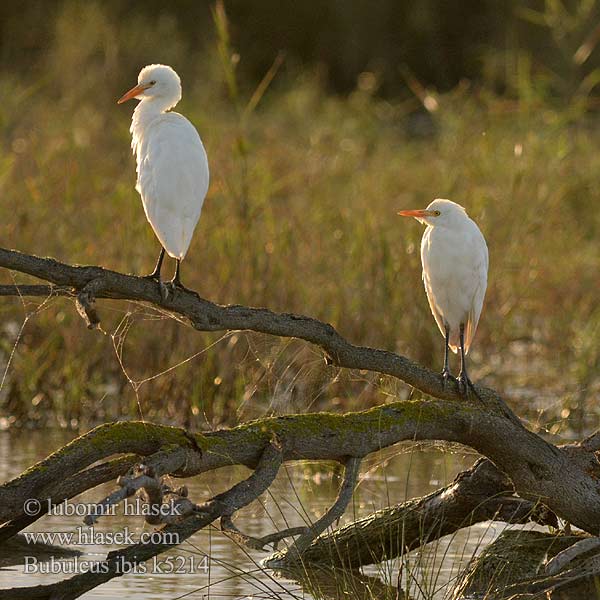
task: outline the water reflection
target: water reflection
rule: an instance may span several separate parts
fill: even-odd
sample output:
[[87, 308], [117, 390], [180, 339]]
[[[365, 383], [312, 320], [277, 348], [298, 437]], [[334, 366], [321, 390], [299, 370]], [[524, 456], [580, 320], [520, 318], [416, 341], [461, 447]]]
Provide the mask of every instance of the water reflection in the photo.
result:
[[[241, 598], [310, 598], [317, 589], [321, 597], [341, 597], [345, 590], [351, 597], [394, 598], [398, 563], [394, 561], [363, 569], [363, 573], [338, 573], [331, 571], [278, 575], [261, 567], [260, 562], [268, 555], [238, 546], [213, 526], [198, 533], [179, 547], [162, 555], [153, 564], [147, 563], [147, 574], [125, 574], [83, 596], [88, 599], [124, 597], [144, 600], [187, 597], [200, 598], [207, 596]], [[363, 467], [361, 480], [345, 519], [350, 520], [414, 496], [423, 495], [451, 481], [457, 472], [472, 465], [475, 456], [431, 448], [411, 448], [404, 446], [383, 452], [369, 459]], [[249, 535], [260, 537], [279, 529], [306, 524], [318, 518], [334, 500], [339, 482], [339, 469], [330, 464], [306, 462], [295, 465], [286, 465], [262, 501], [240, 511], [235, 521], [237, 527]], [[456, 535], [433, 544], [414, 561], [414, 570], [422, 573], [420, 586], [440, 589], [457, 574], [459, 565], [469, 558], [479, 543], [494, 536], [494, 531], [482, 526], [460, 531]], [[31, 431], [26, 435], [5, 432], [0, 435], [0, 480], [7, 480], [71, 439], [68, 433]], [[243, 466], [222, 469], [186, 481], [191, 499], [198, 503], [224, 490], [249, 474]], [[60, 574], [24, 574], [22, 564], [0, 569], [0, 588], [48, 583], [62, 579]], [[101, 519], [95, 528], [97, 532], [111, 532], [128, 529], [133, 536], [152, 529], [139, 517], [125, 517], [119, 508], [117, 515]], [[34, 532], [76, 532], [79, 526], [86, 530], [78, 516], [47, 515], [26, 530]], [[97, 544], [87, 545], [72, 543], [69, 548], [81, 551], [81, 560], [98, 561], [118, 546]], [[94, 502], [113, 489], [112, 483], [78, 497], [77, 502]], [[412, 590], [411, 580], [416, 574], [404, 571], [402, 579]]]
[[313, 568], [309, 570], [303, 568], [296, 571], [289, 571], [277, 572], [276, 575], [297, 581], [303, 590], [315, 598], [336, 600], [352, 598], [354, 600], [412, 600], [409, 594], [401, 588], [399, 592], [397, 587], [388, 583], [377, 577], [365, 575], [358, 571], [352, 571], [330, 568]]

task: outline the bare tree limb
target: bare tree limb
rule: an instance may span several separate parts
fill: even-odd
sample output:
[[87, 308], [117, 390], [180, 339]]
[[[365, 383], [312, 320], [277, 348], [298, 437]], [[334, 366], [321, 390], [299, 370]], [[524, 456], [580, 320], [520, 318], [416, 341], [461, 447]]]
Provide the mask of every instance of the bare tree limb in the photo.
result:
[[[238, 510], [254, 501], [272, 482], [282, 462], [281, 449], [274, 438], [262, 451], [255, 471], [245, 480], [236, 484], [226, 492], [219, 494], [200, 506], [194, 506], [194, 510], [183, 518], [171, 522], [158, 531], [163, 542], [140, 543], [109, 553], [93, 572], [82, 573], [55, 584], [18, 588], [19, 597], [51, 600], [58, 598], [65, 600], [75, 598], [115, 577], [121, 576], [125, 572], [124, 565], [131, 566], [142, 563], [173, 546], [176, 539], [178, 545], [197, 531], [224, 515], [231, 515]], [[155, 476], [141, 470], [136, 487], [140, 488], [147, 484], [155, 489], [150, 480]], [[7, 596], [14, 590], [0, 590], [0, 599]]]
[[105, 462], [56, 481], [52, 487], [52, 491], [40, 492], [39, 495], [45, 499], [40, 504], [40, 511], [34, 515], [28, 515], [22, 512], [23, 506], [20, 507], [19, 515], [12, 520], [8, 520], [0, 526], [0, 544], [4, 542], [40, 518], [47, 514], [49, 506], [54, 506], [108, 481], [113, 481], [124, 473], [140, 460], [140, 456], [128, 454]]
[[[123, 274], [95, 266], [73, 266], [48, 258], [44, 258], [0, 248], [0, 267], [27, 274], [48, 281], [63, 290], [69, 288], [77, 292], [85, 291], [80, 300], [83, 307], [93, 304], [94, 298], [108, 298], [148, 302], [187, 319], [199, 331], [250, 330], [282, 337], [297, 337], [321, 347], [332, 362], [342, 367], [369, 370], [394, 376], [425, 393], [441, 399], [463, 399], [455, 382], [444, 383], [440, 375], [392, 352], [353, 345], [347, 341], [330, 325], [309, 317], [285, 313], [275, 313], [267, 309], [246, 307], [237, 305], [222, 306], [201, 298], [194, 291], [178, 289], [165, 300], [161, 296], [160, 285], [146, 278]], [[491, 390], [477, 386], [476, 390], [483, 403], [491, 410], [498, 411], [507, 418], [518, 421], [499, 396]], [[14, 295], [25, 295], [26, 286], [13, 286]], [[5, 295], [9, 294], [10, 286], [3, 286]], [[40, 295], [40, 289], [33, 288], [34, 295]]]
[[422, 498], [410, 500], [396, 506], [386, 508], [352, 522], [330, 533], [321, 535], [302, 553], [302, 563], [323, 564], [352, 569], [388, 560], [468, 526], [487, 520], [493, 520], [516, 523], [536, 522], [540, 524], [558, 526], [556, 517], [542, 505], [537, 506], [532, 502], [514, 496], [513, 484], [488, 459], [480, 459], [472, 468], [459, 474], [453, 483]]
[[[288, 549], [283, 558], [284, 562], [298, 560], [302, 556], [313, 540], [322, 533], [343, 515], [352, 497], [359, 473], [361, 458], [355, 457], [349, 457], [345, 463], [344, 477], [336, 499], [334, 503], [323, 516], [310, 526], [306, 532], [300, 535]], [[269, 562], [275, 565], [282, 560], [276, 557], [272, 557]]]
[[0, 296], [11, 296], [34, 297], [65, 296], [73, 296], [73, 288], [69, 287], [56, 286], [52, 285], [0, 285]]

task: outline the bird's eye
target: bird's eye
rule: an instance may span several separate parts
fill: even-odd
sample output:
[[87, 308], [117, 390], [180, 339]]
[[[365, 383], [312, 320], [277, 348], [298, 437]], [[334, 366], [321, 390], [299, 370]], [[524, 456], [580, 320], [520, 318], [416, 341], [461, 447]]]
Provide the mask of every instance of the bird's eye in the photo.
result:
[[157, 81], [153, 80], [149, 82], [150, 85], [154, 85], [157, 83], [155, 82]]
[[439, 216], [441, 215], [441, 211], [437, 210], [435, 210], [434, 213], [435, 216]]

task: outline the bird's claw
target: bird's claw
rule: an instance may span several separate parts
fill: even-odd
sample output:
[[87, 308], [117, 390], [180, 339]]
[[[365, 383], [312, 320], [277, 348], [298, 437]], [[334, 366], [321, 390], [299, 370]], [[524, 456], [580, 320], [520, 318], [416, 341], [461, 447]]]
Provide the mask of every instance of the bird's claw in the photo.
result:
[[164, 282], [159, 280], [159, 289], [161, 298], [164, 303], [168, 298], [170, 290], [169, 282], [167, 283]]
[[167, 301], [169, 294], [169, 286], [168, 288], [170, 282], [165, 282], [161, 280], [159, 275], [155, 272], [147, 275], [142, 276], [142, 278], [155, 282], [159, 285], [159, 290], [160, 296], [163, 302]]
[[445, 388], [448, 382], [452, 377], [450, 372], [448, 368], [444, 368], [441, 373], [442, 381], [442, 386]]
[[460, 394], [466, 399], [468, 398], [469, 394], [469, 390], [473, 391], [477, 396], [474, 386], [472, 382], [469, 378], [466, 373], [461, 371], [457, 379], [458, 386]]
[[168, 290], [168, 293], [174, 296], [176, 291], [178, 290], [183, 291], [188, 291], [187, 288], [179, 281], [174, 279], [169, 281], [165, 283], [165, 285]]
[[194, 291], [192, 290], [191, 290], [181, 283], [181, 281], [177, 279], [174, 279], [170, 281], [169, 280], [168, 284], [172, 293], [176, 290], [187, 292]]

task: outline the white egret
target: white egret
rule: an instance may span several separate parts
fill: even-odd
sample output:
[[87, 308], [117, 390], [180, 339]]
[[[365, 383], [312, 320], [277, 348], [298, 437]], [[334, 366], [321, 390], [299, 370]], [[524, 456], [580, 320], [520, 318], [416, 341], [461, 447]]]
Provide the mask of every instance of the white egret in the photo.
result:
[[119, 104], [133, 98], [141, 100], [134, 111], [130, 129], [132, 136], [132, 148], [137, 160], [137, 181], [136, 188], [141, 197], [146, 216], [162, 246], [155, 270], [149, 277], [160, 281], [160, 273], [165, 251], [176, 260], [177, 266], [171, 285], [180, 285], [180, 263], [187, 253], [195, 227], [199, 219], [209, 183], [209, 171], [206, 153], [196, 128], [183, 116], [175, 112], [167, 112], [181, 100], [181, 84], [179, 76], [170, 66], [157, 64], [143, 67], [138, 76], [138, 84], [117, 100]]
[[473, 340], [480, 316], [487, 285], [488, 261], [488, 249], [483, 235], [474, 221], [470, 219], [463, 207], [447, 199], [435, 199], [425, 210], [400, 210], [399, 215], [414, 218], [427, 225], [421, 244], [422, 275], [431, 311], [446, 342], [442, 375], [446, 382], [450, 376], [448, 361], [448, 347], [456, 354], [460, 347], [461, 367], [458, 379], [459, 386], [466, 392], [471, 383], [466, 370], [466, 356]]

